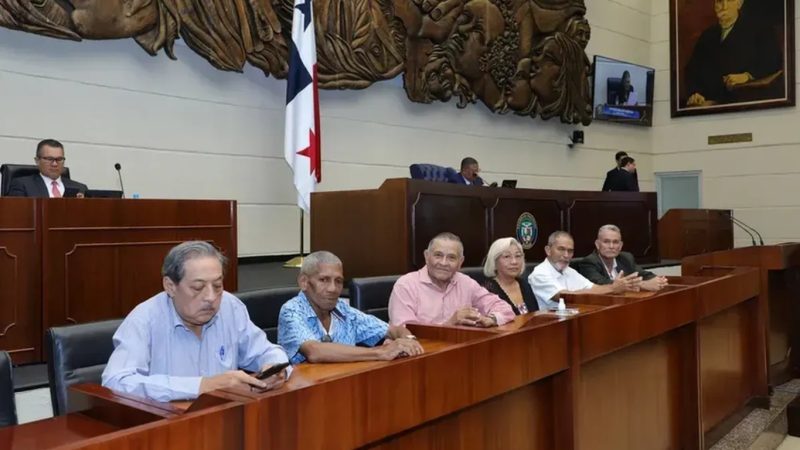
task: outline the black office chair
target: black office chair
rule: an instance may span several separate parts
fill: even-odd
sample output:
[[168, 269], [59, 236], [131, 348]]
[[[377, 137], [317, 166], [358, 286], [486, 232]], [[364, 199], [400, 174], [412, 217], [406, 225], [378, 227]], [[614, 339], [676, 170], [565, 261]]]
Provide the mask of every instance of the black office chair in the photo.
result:
[[541, 261], [538, 261], [534, 262], [526, 262], [525, 269], [522, 276], [527, 280], [528, 276], [532, 273], [535, 268]]
[[250, 319], [254, 324], [265, 331], [270, 342], [277, 343], [278, 326], [278, 322], [280, 310], [284, 303], [299, 294], [299, 287], [284, 287], [282, 288], [273, 288], [242, 292], [233, 294], [242, 301], [247, 308]]
[[389, 298], [395, 283], [400, 276], [398, 275], [391, 275], [389, 276], [384, 276], [357, 278], [352, 279], [349, 286], [352, 306], [366, 313], [373, 315], [386, 322], [389, 322], [388, 309]]
[[0, 351], [0, 427], [11, 426], [18, 424], [17, 420], [14, 389], [12, 373], [12, 367], [11, 360], [8, 353], [4, 351]]
[[472, 278], [481, 285], [484, 285], [486, 278], [483, 271], [483, 267], [482, 266], [478, 267], [461, 267], [460, 272]]
[[[7, 196], [11, 182], [15, 178], [33, 175], [39, 173], [39, 168], [35, 165], [13, 164], [3, 164], [0, 168], [0, 196]], [[70, 179], [69, 168], [65, 167], [61, 177]]]
[[114, 349], [112, 337], [121, 323], [121, 319], [50, 328], [46, 334], [46, 345], [48, 372], [51, 397], [54, 415], [62, 415], [68, 413], [68, 398], [67, 394], [69, 386], [82, 383], [93, 383], [100, 384], [102, 373]]

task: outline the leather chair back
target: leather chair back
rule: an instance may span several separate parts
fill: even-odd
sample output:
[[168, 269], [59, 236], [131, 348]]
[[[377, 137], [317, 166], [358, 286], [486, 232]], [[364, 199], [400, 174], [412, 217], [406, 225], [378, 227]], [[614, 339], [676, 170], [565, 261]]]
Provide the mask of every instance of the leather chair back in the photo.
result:
[[534, 269], [541, 261], [536, 261], [538, 262], [526, 262], [525, 269], [525, 270], [522, 276], [523, 276], [526, 280], [531, 273], [532, 273]]
[[48, 372], [52, 404], [54, 415], [62, 415], [68, 413], [67, 394], [69, 386], [82, 383], [93, 383], [100, 384], [102, 373], [114, 349], [112, 337], [122, 322], [121, 319], [50, 328], [46, 334], [46, 345]]
[[[7, 196], [11, 182], [14, 178], [28, 176], [39, 173], [39, 168], [35, 165], [13, 164], [3, 164], [0, 168], [0, 196]], [[61, 177], [70, 179], [69, 169], [65, 167]]]
[[409, 167], [411, 176], [414, 179], [420, 179], [429, 181], [444, 182], [449, 182], [457, 173], [454, 168], [440, 166], [432, 164], [413, 164]]
[[234, 295], [244, 303], [247, 309], [251, 321], [257, 326], [265, 331], [270, 342], [277, 343], [277, 338], [278, 322], [280, 310], [284, 303], [297, 295], [299, 291], [299, 287], [284, 287], [278, 288], [263, 289], [236, 293]]
[[482, 266], [478, 267], [461, 267], [460, 272], [472, 278], [482, 286], [484, 285], [486, 278], [483, 272], [483, 267]]
[[388, 305], [390, 296], [395, 283], [400, 276], [398, 275], [391, 275], [389, 276], [384, 276], [357, 278], [353, 278], [350, 283], [349, 288], [352, 306], [368, 314], [371, 314], [386, 322], [389, 322], [388, 309]]
[[12, 367], [11, 360], [8, 353], [4, 351], [0, 351], [0, 427], [11, 426], [17, 424], [17, 419], [15, 403], [15, 397], [12, 373]]

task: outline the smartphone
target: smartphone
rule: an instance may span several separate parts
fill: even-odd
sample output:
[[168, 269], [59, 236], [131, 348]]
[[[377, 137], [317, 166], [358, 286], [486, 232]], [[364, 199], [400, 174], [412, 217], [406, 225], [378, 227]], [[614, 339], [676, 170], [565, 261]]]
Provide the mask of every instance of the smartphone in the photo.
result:
[[255, 378], [262, 380], [279, 373], [290, 365], [289, 361], [284, 363], [276, 364], [254, 375]]

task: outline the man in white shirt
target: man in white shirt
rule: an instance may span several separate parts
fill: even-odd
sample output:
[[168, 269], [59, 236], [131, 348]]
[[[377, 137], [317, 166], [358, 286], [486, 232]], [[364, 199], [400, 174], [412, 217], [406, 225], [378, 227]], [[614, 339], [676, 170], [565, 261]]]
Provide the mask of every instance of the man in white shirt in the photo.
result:
[[556, 231], [549, 236], [545, 250], [547, 259], [535, 267], [528, 279], [541, 310], [551, 309], [558, 305], [558, 298], [564, 293], [611, 294], [616, 294], [628, 291], [638, 291], [642, 280], [637, 273], [627, 274], [622, 273], [609, 285], [596, 285], [568, 266], [574, 255], [574, 241], [570, 234], [564, 231]]
[[68, 187], [76, 191], [79, 197], [88, 189], [86, 185], [61, 176], [64, 170], [65, 156], [63, 145], [54, 139], [45, 139], [38, 144], [35, 159], [39, 170], [38, 174], [12, 179], [7, 196], [16, 197], [60, 198], [64, 196]]

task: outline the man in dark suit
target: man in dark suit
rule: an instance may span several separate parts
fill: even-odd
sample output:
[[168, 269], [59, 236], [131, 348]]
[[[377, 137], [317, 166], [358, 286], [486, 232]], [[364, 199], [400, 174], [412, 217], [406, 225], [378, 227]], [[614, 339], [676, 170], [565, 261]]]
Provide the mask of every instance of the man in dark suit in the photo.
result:
[[598, 236], [595, 242], [596, 251], [576, 262], [575, 266], [576, 270], [593, 283], [600, 285], [611, 284], [615, 279], [636, 273], [641, 277], [640, 289], [650, 291], [657, 291], [665, 287], [668, 283], [666, 278], [645, 270], [637, 265], [632, 254], [621, 251], [623, 244], [620, 229], [614, 225], [603, 225], [598, 231]]
[[477, 160], [471, 157], [467, 157], [462, 160], [460, 172], [450, 177], [449, 182], [459, 184], [482, 186], [486, 184], [478, 175], [480, 169]]
[[[743, 101], [748, 99], [739, 96], [739, 89], [751, 83], [758, 85], [759, 80], [774, 80], [783, 68], [782, 50], [774, 31], [759, 19], [757, 14], [762, 7], [761, 3], [749, 1], [747, 7], [744, 0], [711, 0], [718, 22], [706, 29], [700, 36], [696, 42], [685, 71], [686, 91], [685, 107], [699, 107]], [[785, 94], [762, 89], [763, 93], [749, 100], [760, 100], [771, 98], [773, 94], [779, 97]]]
[[623, 157], [628, 156], [627, 152], [622, 151], [618, 151], [615, 155], [615, 167], [607, 172], [602, 189], [602, 191], [610, 191], [610, 188], [612, 181], [617, 175], [620, 170], [620, 162]]
[[38, 143], [35, 160], [40, 172], [37, 174], [13, 179], [9, 187], [8, 196], [24, 197], [59, 198], [64, 196], [66, 189], [76, 189], [80, 198], [87, 189], [86, 185], [61, 176], [64, 169], [65, 158], [63, 145], [58, 141], [51, 139], [46, 139]]
[[638, 179], [636, 176], [636, 167], [635, 160], [629, 156], [623, 156], [620, 161], [620, 167], [614, 175], [607, 179], [607, 185], [604, 185], [604, 191], [618, 191], [639, 192]]

